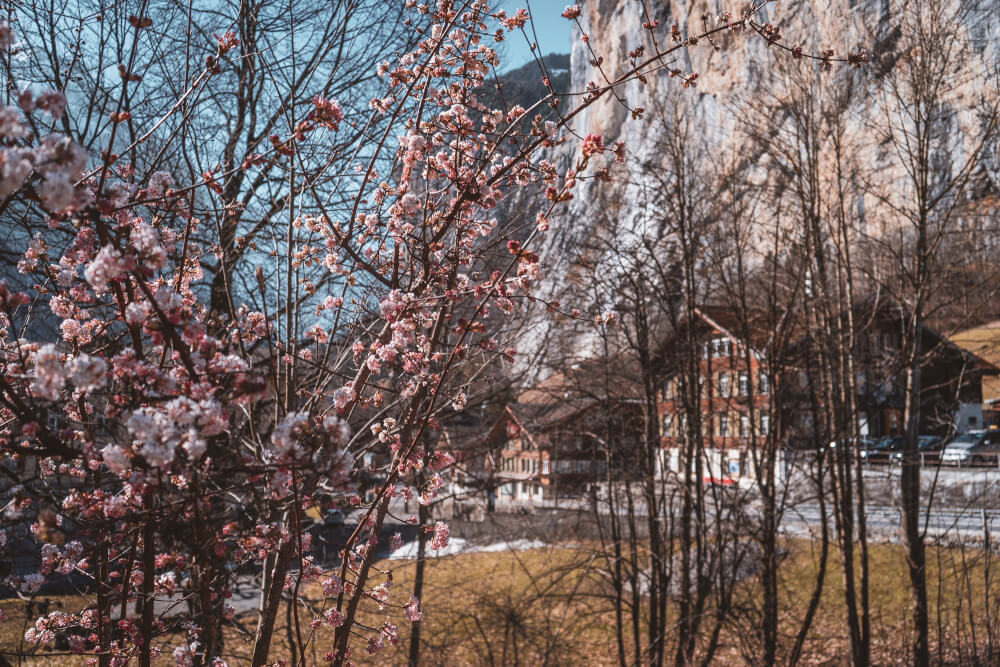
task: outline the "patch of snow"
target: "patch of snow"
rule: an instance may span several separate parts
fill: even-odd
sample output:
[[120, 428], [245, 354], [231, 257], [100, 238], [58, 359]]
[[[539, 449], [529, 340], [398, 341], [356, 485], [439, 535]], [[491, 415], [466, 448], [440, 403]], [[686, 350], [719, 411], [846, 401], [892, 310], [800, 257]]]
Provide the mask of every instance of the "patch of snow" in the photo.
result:
[[[429, 557], [455, 555], [466, 550], [466, 541], [461, 538], [452, 537], [444, 548], [434, 550], [429, 547], [429, 540], [424, 554]], [[403, 545], [399, 548], [391, 552], [389, 559], [412, 559], [417, 557], [418, 549], [418, 541], [414, 540]]]
[[544, 542], [537, 540], [518, 539], [511, 542], [499, 542], [482, 546], [473, 546], [468, 549], [469, 552], [484, 552], [489, 553], [507, 551], [521, 551], [531, 549], [543, 548], [547, 546]]
[[[465, 539], [452, 537], [449, 541], [448, 545], [438, 550], [426, 549], [426, 557], [432, 557], [449, 556], [464, 553], [492, 553], [508, 551], [519, 551], [542, 548], [547, 546], [544, 542], [537, 540], [518, 539], [509, 542], [504, 541], [483, 545], [469, 545]], [[390, 553], [389, 559], [412, 559], [417, 557], [418, 541], [414, 540], [405, 544]]]

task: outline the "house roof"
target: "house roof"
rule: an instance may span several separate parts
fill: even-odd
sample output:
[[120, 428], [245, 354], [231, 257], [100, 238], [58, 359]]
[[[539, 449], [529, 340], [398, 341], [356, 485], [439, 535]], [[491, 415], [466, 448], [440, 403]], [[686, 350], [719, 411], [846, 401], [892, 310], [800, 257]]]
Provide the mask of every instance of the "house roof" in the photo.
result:
[[[678, 323], [676, 332], [663, 343], [665, 349], [680, 340], [681, 332], [690, 325], [705, 332], [714, 331], [729, 338], [735, 345], [743, 346], [748, 345], [753, 354], [759, 358], [766, 347], [772, 328], [766, 324], [766, 319], [763, 313], [754, 311], [747, 314], [749, 326], [745, 326], [739, 311], [730, 306], [711, 304], [702, 304], [693, 308], [693, 318], [684, 320]], [[749, 340], [745, 340], [743, 334], [748, 328]]]
[[[970, 366], [986, 375], [1000, 375], [1000, 320], [969, 331], [948, 338], [925, 324], [924, 331], [942, 350], [957, 353], [968, 362]], [[705, 326], [718, 331], [739, 344], [743, 344], [742, 330], [749, 328], [749, 346], [759, 355], [764, 348], [771, 329], [763, 314], [755, 311], [748, 313], [749, 321], [744, 325], [739, 312], [732, 307], [708, 304], [694, 308], [695, 314]], [[871, 321], [888, 318], [897, 319], [904, 315], [886, 298], [869, 297], [858, 300], [854, 307], [855, 317]]]
[[620, 413], [623, 405], [636, 403], [641, 388], [637, 379], [638, 375], [624, 358], [590, 359], [573, 363], [567, 368], [554, 373], [523, 392], [512, 402], [505, 405], [505, 416], [501, 416], [492, 426], [488, 438], [498, 436], [501, 425], [512, 419], [535, 446], [544, 446], [548, 440], [547, 432], [557, 431], [561, 425], [582, 420], [590, 416], [596, 411], [612, 407]]
[[1000, 319], [983, 325], [958, 332], [949, 338], [950, 342], [962, 348], [967, 352], [977, 357], [995, 368], [1000, 367]]

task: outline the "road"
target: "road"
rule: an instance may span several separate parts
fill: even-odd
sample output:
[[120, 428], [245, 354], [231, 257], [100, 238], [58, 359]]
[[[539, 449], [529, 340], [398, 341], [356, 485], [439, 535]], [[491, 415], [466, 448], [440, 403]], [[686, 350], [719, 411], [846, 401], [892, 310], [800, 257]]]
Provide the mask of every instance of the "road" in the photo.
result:
[[[984, 533], [984, 524], [989, 530], [991, 537], [996, 536], [1000, 530], [1000, 510], [992, 509], [934, 507], [929, 511], [925, 507], [921, 519], [928, 537], [940, 537], [945, 536], [975, 540], [982, 540]], [[821, 526], [819, 504], [801, 504], [787, 509], [784, 514], [781, 526], [784, 531], [794, 534], [811, 534], [816, 532]], [[899, 508], [887, 505], [866, 506], [866, 525], [872, 534], [893, 537], [898, 536], [901, 523]], [[831, 526], [833, 525], [832, 510], [828, 505], [827, 510]]]

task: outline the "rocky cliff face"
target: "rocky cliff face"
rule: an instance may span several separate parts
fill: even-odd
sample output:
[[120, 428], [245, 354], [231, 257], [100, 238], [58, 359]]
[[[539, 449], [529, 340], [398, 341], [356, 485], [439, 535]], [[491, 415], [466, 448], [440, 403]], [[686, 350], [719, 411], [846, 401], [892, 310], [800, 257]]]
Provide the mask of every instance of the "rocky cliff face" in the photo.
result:
[[[791, 60], [790, 55], [766, 44], [758, 35], [724, 33], [677, 51], [648, 77], [647, 86], [633, 80], [618, 89], [618, 97], [647, 110], [643, 120], [634, 120], [616, 96], [608, 94], [573, 120], [576, 135], [601, 134], [606, 145], [623, 140], [629, 151], [626, 164], [613, 167], [615, 183], [609, 186], [587, 181], [576, 188], [574, 199], [563, 209], [541, 240], [540, 254], [546, 267], [545, 296], [583, 307], [592, 305], [567, 294], [590, 280], [582, 265], [593, 263], [597, 245], [590, 242], [601, 232], [598, 211], [614, 215], [626, 232], [641, 223], [650, 190], [658, 187], [652, 175], [660, 158], [658, 140], [667, 127], [656, 119], [666, 108], [685, 121], [697, 137], [705, 160], [738, 159], [752, 167], [755, 158], [740, 130], [749, 114], [761, 113], [759, 103], [770, 86], [780, 85], [774, 72], [777, 59]], [[759, 23], [773, 23], [788, 46], [799, 45], [809, 54], [832, 48], [840, 57], [864, 47], [876, 53], [876, 65], [859, 75], [863, 84], [853, 92], [847, 120], [855, 152], [866, 152], [863, 160], [877, 171], [887, 159], [887, 146], [877, 146], [865, 132], [867, 121], [883, 113], [874, 83], [892, 57], [898, 35], [899, 4], [897, 0], [806, 0], [771, 3], [757, 15]], [[571, 90], [583, 91], [590, 81], [602, 85], [628, 68], [626, 52], [642, 44], [648, 54], [654, 53], [653, 35], [661, 49], [670, 43], [670, 26], [676, 23], [682, 35], [694, 35], [717, 25], [717, 13], [729, 8], [727, 3], [695, 1], [637, 3], [631, 0], [586, 0], [580, 22], [588, 40], [575, 28], [571, 48]], [[988, 69], [996, 67], [1000, 30], [995, 0], [963, 0], [961, 23], [971, 56], [968, 78], [953, 85], [966, 87], [970, 104]], [[529, 350], [550, 341], [554, 328], [543, 322], [521, 345]], [[681, 77], [670, 76], [671, 69], [698, 74], [697, 86], [682, 90]], [[959, 154], [970, 139], [959, 128], [949, 145]], [[573, 340], [583, 357], [596, 341], [585, 334]], [[562, 168], [569, 168], [571, 157], [565, 148], [555, 156]], [[660, 23], [652, 35], [640, 25], [650, 17]], [[995, 163], [983, 165], [993, 184], [998, 183]], [[653, 17], [640, 16], [642, 4], [652, 7]], [[593, 66], [594, 53], [604, 58], [601, 68]]]

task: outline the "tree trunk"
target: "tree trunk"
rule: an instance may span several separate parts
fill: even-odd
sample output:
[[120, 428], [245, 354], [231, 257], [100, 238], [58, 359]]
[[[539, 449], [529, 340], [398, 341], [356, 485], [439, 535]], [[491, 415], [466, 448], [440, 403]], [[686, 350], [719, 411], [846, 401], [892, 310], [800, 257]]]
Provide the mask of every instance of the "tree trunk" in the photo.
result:
[[[417, 557], [414, 576], [413, 595], [418, 601], [422, 600], [425, 569], [425, 561], [427, 537], [427, 533], [421, 529], [418, 534], [418, 544]], [[420, 646], [421, 620], [412, 623], [408, 658], [409, 667], [415, 667], [419, 664]], [[430, 518], [430, 513], [426, 505], [420, 504], [418, 510], [419, 525], [423, 526], [427, 525]]]
[[922, 350], [920, 331], [922, 323], [916, 313], [913, 318], [911, 349], [908, 367], [905, 415], [906, 428], [900, 484], [904, 541], [909, 577], [911, 586], [913, 635], [912, 646], [913, 664], [919, 667], [926, 667], [929, 663], [928, 622], [928, 606], [926, 580], [926, 557], [924, 540], [920, 528], [920, 475], [918, 441], [920, 417], [921, 372], [920, 363]]

